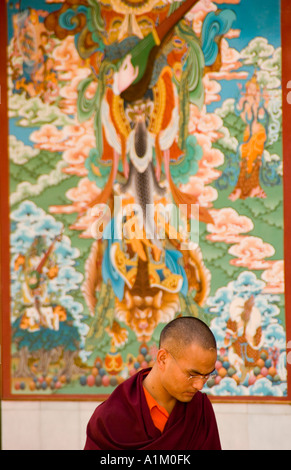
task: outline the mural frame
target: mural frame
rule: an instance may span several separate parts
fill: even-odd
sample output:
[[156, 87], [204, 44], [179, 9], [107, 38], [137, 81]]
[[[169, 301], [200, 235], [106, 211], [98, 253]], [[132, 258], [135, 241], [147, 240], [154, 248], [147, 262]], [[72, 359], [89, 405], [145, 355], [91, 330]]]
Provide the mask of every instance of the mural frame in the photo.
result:
[[[0, 368], [1, 400], [7, 400], [84, 401], [101, 401], [107, 398], [108, 394], [64, 394], [60, 395], [24, 394], [18, 395], [11, 393], [11, 354], [10, 350], [11, 342], [10, 307], [9, 244], [9, 186], [8, 137], [9, 130], [7, 96], [7, 78], [6, 74], [7, 58], [7, 13], [5, 0], [0, 2], [0, 62], [2, 66], [0, 70], [0, 116], [1, 124], [0, 141], [1, 165], [0, 180], [0, 212], [1, 216], [0, 237], [0, 278], [1, 282], [0, 299], [1, 324], [0, 328], [1, 338], [1, 355]], [[288, 202], [291, 198], [291, 187], [289, 183], [291, 176], [291, 160], [285, 157], [291, 152], [291, 121], [290, 117], [291, 95], [291, 38], [289, 30], [291, 22], [291, 6], [288, 0], [281, 0], [281, 23], [282, 57], [283, 131], [283, 152], [284, 168], [283, 183], [284, 205], [284, 239], [285, 283], [287, 287], [291, 277], [291, 264], [289, 257], [291, 250], [291, 243], [289, 233], [291, 233], [291, 210]], [[258, 396], [210, 396], [210, 400], [215, 403], [273, 403], [284, 404], [291, 403], [291, 291], [286, 288], [285, 293], [285, 311], [287, 346], [287, 381], [288, 393], [286, 397]]]

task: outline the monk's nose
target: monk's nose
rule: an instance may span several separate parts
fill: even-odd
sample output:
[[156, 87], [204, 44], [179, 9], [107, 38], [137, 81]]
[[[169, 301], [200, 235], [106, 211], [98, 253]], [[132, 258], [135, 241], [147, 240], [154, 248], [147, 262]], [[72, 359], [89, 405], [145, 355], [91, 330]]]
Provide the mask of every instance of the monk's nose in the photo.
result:
[[205, 381], [203, 378], [198, 378], [194, 381], [193, 385], [193, 389], [194, 388], [199, 391], [204, 387]]

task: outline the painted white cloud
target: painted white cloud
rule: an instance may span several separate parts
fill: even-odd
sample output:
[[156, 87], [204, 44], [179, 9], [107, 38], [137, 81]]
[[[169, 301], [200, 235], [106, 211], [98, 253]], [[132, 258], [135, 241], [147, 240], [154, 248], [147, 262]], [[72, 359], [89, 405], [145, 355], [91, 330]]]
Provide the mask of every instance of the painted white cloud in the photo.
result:
[[29, 160], [39, 154], [39, 150], [35, 149], [30, 146], [26, 145], [21, 141], [17, 139], [14, 135], [10, 135], [9, 138], [9, 157], [15, 164], [20, 165], [24, 164]]

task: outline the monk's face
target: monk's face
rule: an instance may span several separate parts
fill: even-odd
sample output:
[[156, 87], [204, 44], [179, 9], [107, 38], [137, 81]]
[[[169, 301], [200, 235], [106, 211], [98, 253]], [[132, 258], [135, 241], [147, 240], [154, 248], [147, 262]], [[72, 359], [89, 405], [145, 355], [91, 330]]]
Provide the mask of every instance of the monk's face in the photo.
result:
[[208, 378], [207, 376], [213, 372], [215, 368], [215, 364], [217, 357], [217, 352], [213, 349], [205, 349], [196, 344], [192, 344], [192, 345], [185, 347], [183, 351], [176, 356], [166, 351], [166, 355], [164, 368], [162, 371], [162, 383], [165, 391], [172, 397], [182, 402], [187, 402], [191, 401], [196, 392], [202, 389]]

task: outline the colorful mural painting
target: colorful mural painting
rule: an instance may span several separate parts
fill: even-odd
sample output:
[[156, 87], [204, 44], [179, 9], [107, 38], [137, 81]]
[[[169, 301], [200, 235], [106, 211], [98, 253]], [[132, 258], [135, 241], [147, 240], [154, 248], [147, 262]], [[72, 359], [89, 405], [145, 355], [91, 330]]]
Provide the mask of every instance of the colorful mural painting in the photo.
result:
[[166, 323], [180, 315], [198, 316], [210, 326], [217, 340], [218, 354], [215, 377], [206, 383], [204, 391], [213, 399], [279, 399], [288, 397], [284, 279], [284, 245], [281, 48], [280, 1], [206, 0], [7, 0], [8, 47], [7, 68], [8, 84], [10, 205], [10, 288], [11, 294], [10, 329], [9, 396], [14, 398], [33, 397], [59, 398], [72, 397], [103, 397], [111, 393], [117, 385], [140, 369], [152, 366], [158, 346], [159, 333]]

